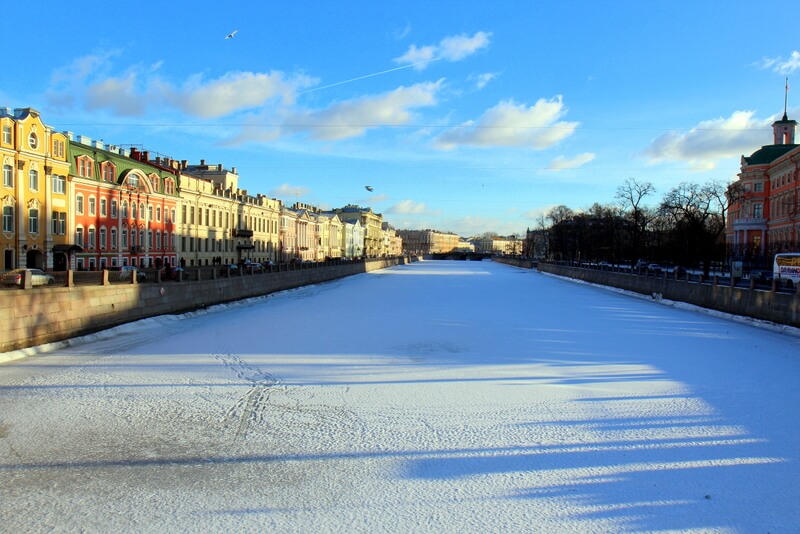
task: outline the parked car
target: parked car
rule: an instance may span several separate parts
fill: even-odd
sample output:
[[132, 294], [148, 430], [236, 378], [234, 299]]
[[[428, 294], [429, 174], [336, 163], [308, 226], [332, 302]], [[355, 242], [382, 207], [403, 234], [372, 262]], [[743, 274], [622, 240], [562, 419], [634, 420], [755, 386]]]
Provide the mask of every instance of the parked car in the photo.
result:
[[648, 264], [647, 269], [648, 273], [653, 274], [661, 274], [663, 270], [661, 266], [660, 265], [655, 263], [650, 263], [652, 264]]
[[252, 272], [260, 272], [263, 270], [263, 266], [261, 263], [251, 262], [246, 262], [244, 265], [245, 270], [252, 270]]
[[758, 269], [750, 271], [750, 278], [756, 282], [767, 283], [772, 283], [773, 277], [774, 279], [774, 274], [772, 270], [763, 270]]
[[26, 271], [30, 273], [31, 283], [33, 286], [52, 285], [56, 282], [52, 275], [46, 273], [39, 269], [31, 268], [23, 268], [19, 269], [16, 269], [3, 274], [0, 278], [0, 282], [4, 285], [23, 287], [24, 275]]
[[135, 273], [137, 282], [146, 282], [146, 273], [140, 270], [136, 266], [128, 265], [123, 266], [114, 266], [107, 269], [112, 272], [119, 272], [119, 280], [131, 280]]

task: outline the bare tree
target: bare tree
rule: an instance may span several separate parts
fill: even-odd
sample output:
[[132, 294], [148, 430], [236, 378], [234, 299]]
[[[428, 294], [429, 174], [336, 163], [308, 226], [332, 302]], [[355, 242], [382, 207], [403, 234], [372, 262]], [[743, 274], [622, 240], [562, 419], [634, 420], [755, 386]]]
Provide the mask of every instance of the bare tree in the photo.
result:
[[672, 243], [678, 252], [678, 256], [685, 261], [702, 261], [705, 276], [709, 274], [711, 260], [725, 247], [720, 239], [725, 233], [725, 218], [728, 207], [727, 186], [718, 181], [713, 181], [703, 185], [685, 182], [670, 190], [663, 199], [659, 211], [671, 225]]
[[655, 193], [655, 188], [651, 182], [640, 182], [633, 178], [627, 178], [623, 184], [618, 187], [615, 197], [619, 203], [623, 211], [627, 213], [630, 221], [632, 251], [635, 256], [639, 256], [644, 248], [644, 239], [646, 235], [648, 226], [654, 219], [656, 215], [654, 211], [643, 206], [645, 199]]
[[546, 218], [550, 221], [550, 225], [554, 226], [574, 216], [573, 210], [568, 207], [564, 205], [556, 206], [547, 212]]

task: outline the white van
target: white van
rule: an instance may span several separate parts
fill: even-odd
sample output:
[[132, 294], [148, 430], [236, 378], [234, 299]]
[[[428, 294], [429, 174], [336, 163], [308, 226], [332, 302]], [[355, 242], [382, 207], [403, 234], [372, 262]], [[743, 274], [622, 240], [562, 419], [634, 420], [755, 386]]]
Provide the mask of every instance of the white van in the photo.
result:
[[773, 267], [773, 276], [780, 286], [795, 287], [800, 283], [800, 252], [794, 253], [780, 253], [775, 255]]

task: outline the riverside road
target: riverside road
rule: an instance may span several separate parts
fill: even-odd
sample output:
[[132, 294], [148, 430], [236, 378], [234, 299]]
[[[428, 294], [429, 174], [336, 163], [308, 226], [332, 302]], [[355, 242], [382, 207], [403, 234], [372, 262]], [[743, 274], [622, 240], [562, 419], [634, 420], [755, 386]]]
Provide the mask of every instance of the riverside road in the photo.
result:
[[800, 532], [800, 337], [745, 322], [488, 261], [423, 261], [175, 317], [150, 318], [0, 365], [0, 532], [726, 532]]

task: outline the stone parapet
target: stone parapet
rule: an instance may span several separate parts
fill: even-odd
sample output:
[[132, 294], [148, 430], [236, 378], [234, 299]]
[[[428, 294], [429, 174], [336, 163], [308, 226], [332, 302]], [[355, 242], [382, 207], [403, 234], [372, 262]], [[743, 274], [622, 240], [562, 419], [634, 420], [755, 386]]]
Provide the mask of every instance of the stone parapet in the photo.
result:
[[4, 357], [3, 353], [65, 340], [149, 317], [182, 313], [218, 304], [265, 295], [278, 291], [324, 282], [406, 263], [413, 260], [405, 257], [394, 257], [297, 269], [281, 270], [252, 275], [205, 279], [194, 281], [107, 285], [74, 285], [69, 287], [37, 288], [26, 290], [3, 290], [0, 295], [0, 362], [20, 357], [18, 353]]

